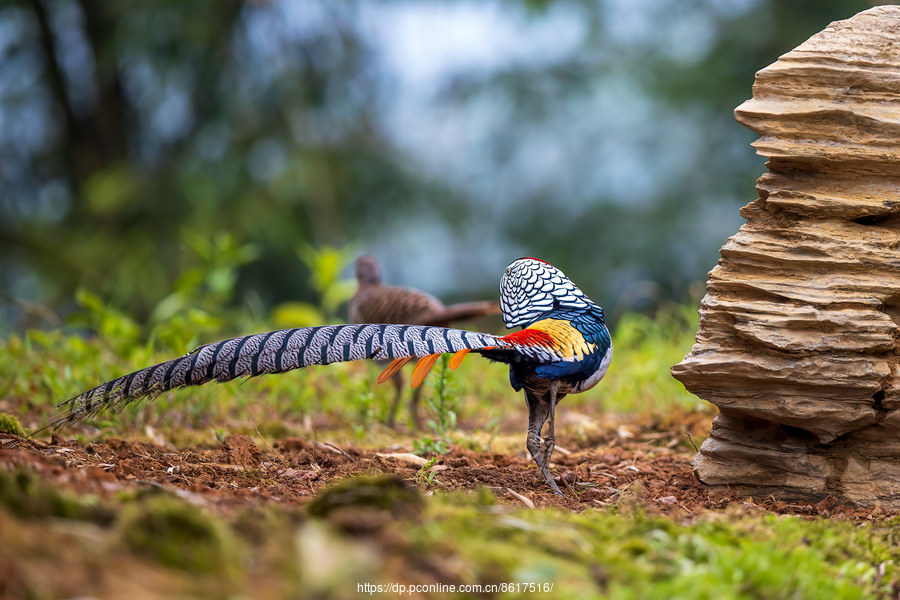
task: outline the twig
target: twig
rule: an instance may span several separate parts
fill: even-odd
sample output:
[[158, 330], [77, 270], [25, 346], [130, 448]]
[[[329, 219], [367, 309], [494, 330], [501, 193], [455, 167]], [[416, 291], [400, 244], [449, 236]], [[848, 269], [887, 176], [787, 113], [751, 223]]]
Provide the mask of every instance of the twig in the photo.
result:
[[695, 451], [699, 453], [700, 451], [699, 449], [694, 442], [690, 434], [687, 430], [682, 431], [688, 438]]
[[510, 488], [507, 488], [507, 492], [515, 498], [519, 500], [528, 508], [534, 509], [535, 506], [532, 500], [514, 491]]

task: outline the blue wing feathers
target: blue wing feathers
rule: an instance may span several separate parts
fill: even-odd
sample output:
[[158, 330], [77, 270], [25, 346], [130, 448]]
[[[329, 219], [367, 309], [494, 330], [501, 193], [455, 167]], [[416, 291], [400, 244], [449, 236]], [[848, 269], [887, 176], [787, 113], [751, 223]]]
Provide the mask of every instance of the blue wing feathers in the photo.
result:
[[583, 336], [586, 342], [596, 346], [596, 350], [579, 361], [559, 361], [535, 366], [535, 373], [541, 377], [551, 379], [578, 379], [587, 378], [599, 368], [601, 363], [611, 346], [610, 334], [603, 320], [603, 311], [598, 307], [593, 307], [585, 311], [561, 311], [557, 314], [552, 315], [552, 318], [565, 319]]

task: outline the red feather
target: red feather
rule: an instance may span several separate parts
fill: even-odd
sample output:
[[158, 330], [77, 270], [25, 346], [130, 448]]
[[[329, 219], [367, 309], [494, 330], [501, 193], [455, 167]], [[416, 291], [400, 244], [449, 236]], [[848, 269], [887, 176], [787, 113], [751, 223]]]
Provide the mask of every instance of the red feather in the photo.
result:
[[535, 260], [549, 265], [550, 263], [541, 259], [533, 257], [524, 257], [518, 260]]
[[536, 329], [523, 329], [523, 330], [509, 334], [499, 339], [521, 346], [538, 346], [551, 347], [553, 343], [553, 339], [549, 334], [544, 331]]

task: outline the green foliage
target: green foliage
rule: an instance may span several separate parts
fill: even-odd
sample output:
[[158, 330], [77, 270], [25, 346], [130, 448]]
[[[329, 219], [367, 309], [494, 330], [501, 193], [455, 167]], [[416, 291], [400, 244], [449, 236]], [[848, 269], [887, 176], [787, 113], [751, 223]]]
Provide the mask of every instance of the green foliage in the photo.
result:
[[152, 494], [140, 502], [136, 502], [124, 508], [118, 524], [118, 534], [124, 546], [136, 553], [150, 558], [165, 566], [191, 572], [233, 574], [237, 559], [235, 544], [230, 531], [221, 521], [203, 510], [184, 502], [165, 495]]
[[326, 322], [323, 315], [322, 311], [313, 304], [306, 302], [284, 302], [273, 308], [271, 312], [271, 319], [274, 327], [279, 328], [306, 327], [321, 325]]
[[320, 298], [319, 304], [325, 315], [325, 320], [330, 321], [336, 317], [337, 309], [353, 295], [356, 284], [354, 280], [340, 278], [341, 274], [357, 255], [358, 251], [352, 247], [336, 248], [329, 246], [324, 246], [317, 248], [309, 244], [302, 244], [298, 249], [297, 253], [310, 272], [309, 286]]
[[141, 330], [140, 326], [132, 319], [119, 310], [103, 302], [100, 297], [84, 289], [78, 289], [76, 293], [76, 302], [83, 310], [69, 315], [68, 324], [75, 326], [88, 328], [96, 332], [121, 352], [125, 352], [136, 344], [140, 336]]
[[272, 310], [273, 321], [280, 327], [298, 327], [337, 323], [337, 310], [353, 295], [356, 283], [351, 279], [341, 279], [341, 274], [353, 260], [358, 252], [350, 247], [338, 248], [327, 246], [316, 248], [308, 244], [302, 244], [297, 250], [297, 254], [309, 271], [308, 285], [318, 299], [318, 304], [295, 301], [281, 303]]
[[229, 307], [233, 298], [239, 267], [256, 259], [257, 248], [250, 244], [238, 244], [232, 235], [224, 233], [216, 234], [210, 240], [184, 228], [181, 235], [182, 241], [191, 249], [194, 265], [184, 270], [176, 281], [173, 292], [158, 302], [152, 309], [147, 327], [143, 328], [111, 303], [84, 289], [76, 291], [76, 301], [82, 310], [69, 316], [67, 321], [69, 325], [90, 329], [119, 352], [126, 355], [136, 347], [142, 337], [148, 334], [151, 341], [158, 341], [171, 351], [181, 353], [197, 345], [201, 339], [221, 332], [226, 320], [234, 321], [236, 327], [250, 322]]
[[692, 345], [698, 326], [698, 315], [695, 306], [668, 306], [654, 317], [636, 313], [624, 314], [612, 330], [614, 353], [608, 373], [593, 393], [566, 397], [566, 404], [584, 402], [586, 398], [597, 396], [604, 409], [615, 412], [664, 414], [676, 410], [707, 410], [708, 406], [684, 389], [683, 385], [670, 375], [671, 366], [681, 361]]
[[427, 397], [427, 405], [434, 417], [426, 421], [426, 425], [434, 437], [425, 437], [413, 441], [413, 452], [420, 455], [433, 453], [442, 454], [448, 452], [453, 448], [448, 438], [451, 432], [456, 428], [458, 397], [455, 387], [453, 374], [449, 368], [450, 356], [445, 354], [439, 358], [440, 365], [434, 374], [433, 393]]
[[[221, 331], [225, 315], [234, 314], [229, 308], [234, 296], [239, 269], [242, 265], [255, 261], [259, 253], [258, 246], [251, 244], [241, 244], [229, 233], [218, 233], [208, 238], [186, 228], [181, 231], [181, 240], [192, 252], [193, 266], [183, 271], [175, 282], [174, 291], [156, 304], [150, 314], [151, 337], [157, 339], [172, 351], [182, 352], [197, 345], [208, 336]], [[234, 316], [232, 320], [247, 322]]]
[[5, 433], [15, 435], [20, 437], [24, 437], [25, 433], [19, 421], [15, 416], [4, 413], [0, 413], [0, 433]]

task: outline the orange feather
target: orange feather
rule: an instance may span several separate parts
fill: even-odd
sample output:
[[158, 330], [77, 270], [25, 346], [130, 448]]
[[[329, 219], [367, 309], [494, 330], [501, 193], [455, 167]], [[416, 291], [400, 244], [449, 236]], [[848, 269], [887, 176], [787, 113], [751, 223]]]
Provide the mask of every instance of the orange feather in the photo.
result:
[[411, 357], [404, 357], [402, 358], [394, 359], [382, 372], [377, 379], [377, 383], [381, 384], [387, 381], [403, 367], [407, 363], [413, 358]]
[[411, 380], [411, 387], [416, 388], [421, 384], [436, 361], [440, 354], [431, 354], [421, 358], [414, 369]]
[[471, 350], [467, 348], [459, 351], [455, 353], [451, 358], [448, 365], [451, 370], [457, 369], [461, 364], [463, 360], [466, 356]]

